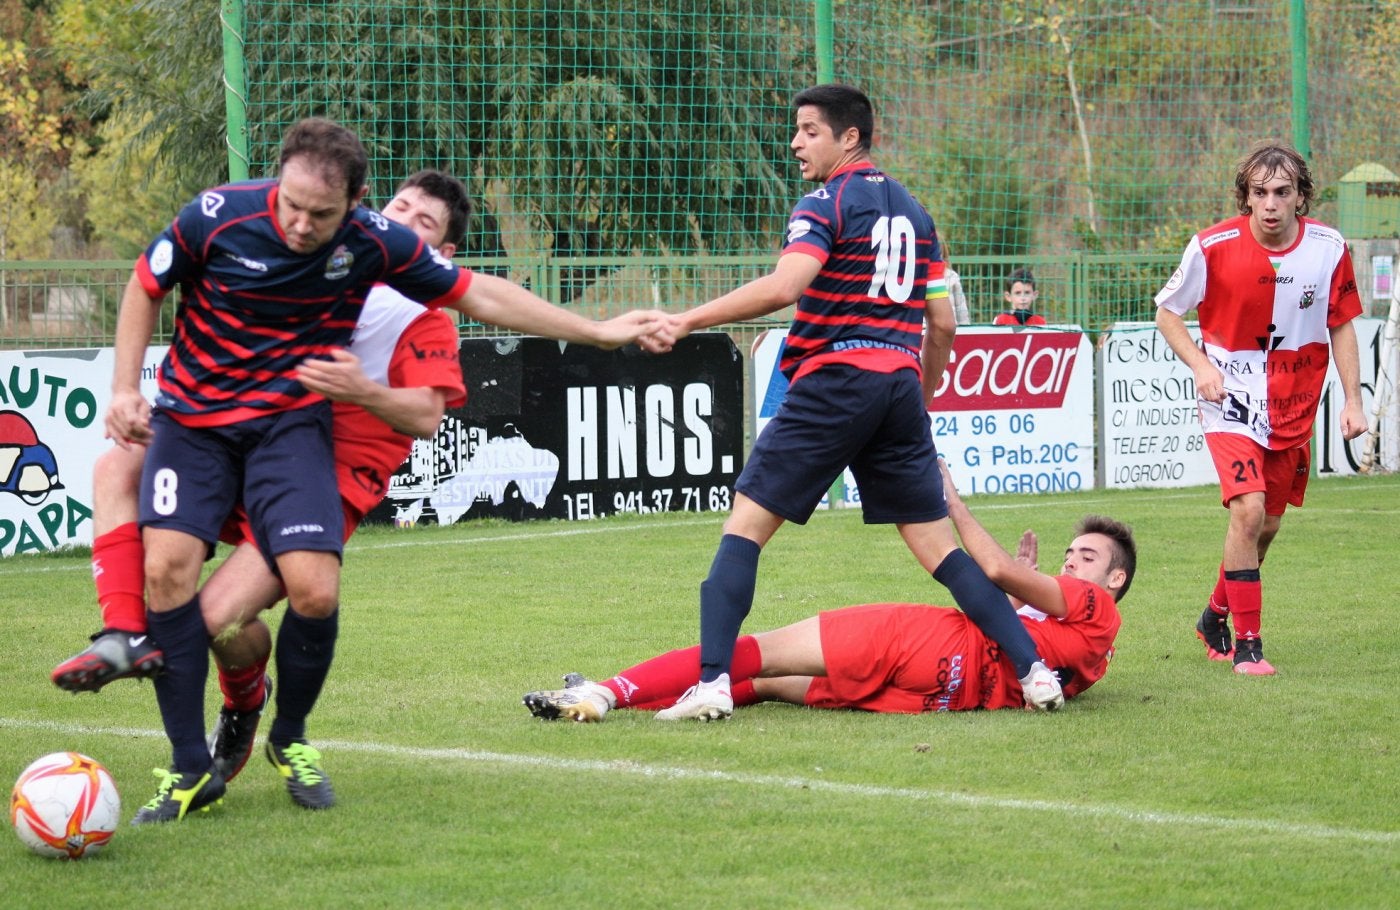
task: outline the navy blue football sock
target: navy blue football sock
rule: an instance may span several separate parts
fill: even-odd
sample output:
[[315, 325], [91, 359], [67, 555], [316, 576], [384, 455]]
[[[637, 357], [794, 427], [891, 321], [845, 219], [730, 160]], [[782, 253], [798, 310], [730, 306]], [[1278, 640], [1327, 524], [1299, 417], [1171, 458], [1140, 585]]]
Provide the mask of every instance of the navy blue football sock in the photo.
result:
[[148, 630], [153, 639], [159, 642], [165, 656], [165, 671], [154, 679], [154, 687], [164, 727], [172, 746], [172, 767], [181, 773], [202, 772], [212, 764], [205, 737], [204, 698], [209, 662], [209, 641], [197, 594], [193, 600], [173, 610], [165, 612], [147, 611]]
[[316, 702], [331, 667], [338, 633], [338, 609], [326, 618], [305, 618], [288, 607], [279, 628], [275, 651], [277, 674], [275, 693], [277, 711], [269, 733], [269, 740], [281, 747], [305, 737], [306, 719]]
[[948, 554], [932, 574], [934, 579], [949, 589], [959, 607], [1013, 662], [1018, 678], [1025, 677], [1038, 656], [1035, 644], [1011, 605], [1006, 595], [990, 581], [982, 570], [964, 550], [957, 549]]
[[700, 611], [701, 629], [700, 680], [712, 681], [723, 673], [728, 673], [740, 627], [751, 609], [755, 590], [757, 569], [761, 548], [757, 543], [737, 535], [727, 534], [722, 537], [707, 579], [701, 584]]

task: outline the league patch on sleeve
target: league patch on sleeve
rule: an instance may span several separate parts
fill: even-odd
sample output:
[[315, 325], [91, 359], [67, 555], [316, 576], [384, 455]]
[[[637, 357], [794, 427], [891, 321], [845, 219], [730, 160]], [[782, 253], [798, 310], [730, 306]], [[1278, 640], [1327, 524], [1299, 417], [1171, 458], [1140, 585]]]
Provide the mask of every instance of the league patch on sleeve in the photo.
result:
[[170, 269], [173, 261], [173, 246], [170, 240], [166, 238], [161, 238], [152, 249], [148, 259], [150, 269], [154, 275], [162, 275]]

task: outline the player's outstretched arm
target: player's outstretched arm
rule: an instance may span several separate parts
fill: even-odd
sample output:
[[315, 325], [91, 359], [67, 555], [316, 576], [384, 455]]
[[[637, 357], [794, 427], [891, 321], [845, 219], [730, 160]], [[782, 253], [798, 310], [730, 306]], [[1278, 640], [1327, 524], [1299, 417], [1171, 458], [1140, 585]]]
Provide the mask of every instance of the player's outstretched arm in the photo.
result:
[[921, 357], [922, 389], [925, 405], [930, 404], [939, 386], [951, 355], [957, 327], [957, 323], [951, 302], [947, 297], [928, 302], [925, 309], [926, 331], [922, 342]]
[[665, 316], [658, 311], [637, 311], [604, 321], [591, 320], [551, 303], [508, 280], [482, 273], [474, 273], [465, 294], [449, 306], [479, 322], [523, 333], [590, 345], [606, 349], [623, 346], [664, 328]]
[[964, 548], [992, 582], [1010, 596], [1047, 614], [1063, 618], [1068, 612], [1068, 607], [1058, 583], [1051, 577], [1011, 556], [972, 515], [955, 488], [953, 480], [944, 460], [940, 457], [939, 462], [949, 514], [958, 532]]
[[773, 271], [719, 297], [672, 317], [673, 332], [676, 341], [695, 331], [744, 321], [766, 315], [796, 303], [820, 271], [821, 261], [804, 253], [791, 253], [780, 257]]
[[328, 359], [305, 360], [297, 369], [297, 379], [311, 391], [333, 400], [360, 406], [398, 432], [421, 438], [430, 438], [437, 432], [446, 410], [446, 393], [441, 389], [429, 386], [394, 388], [383, 385], [369, 378], [363, 371], [360, 359], [347, 349], [334, 349]]

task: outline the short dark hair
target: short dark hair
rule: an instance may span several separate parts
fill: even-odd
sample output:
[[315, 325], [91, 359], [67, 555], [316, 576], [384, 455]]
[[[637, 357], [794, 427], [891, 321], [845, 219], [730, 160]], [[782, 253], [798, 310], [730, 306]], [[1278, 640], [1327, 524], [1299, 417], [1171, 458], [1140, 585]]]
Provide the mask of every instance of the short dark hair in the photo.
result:
[[1012, 290], [1012, 286], [1016, 283], [1022, 283], [1030, 285], [1033, 290], [1036, 284], [1034, 276], [1029, 268], [1022, 267], [1014, 270], [1009, 274], [1005, 281], [1004, 290], [1008, 292]]
[[365, 184], [368, 167], [367, 153], [355, 132], [327, 118], [312, 117], [303, 119], [293, 124], [284, 135], [279, 162], [283, 168], [291, 158], [303, 157], [320, 172], [321, 177], [332, 184], [337, 180], [344, 180], [347, 198], [352, 200]]
[[1234, 181], [1236, 202], [1240, 214], [1250, 214], [1248, 203], [1251, 175], [1259, 171], [1263, 171], [1263, 180], [1281, 172], [1292, 178], [1296, 186], [1301, 201], [1296, 210], [1297, 215], [1307, 215], [1314, 196], [1315, 188], [1312, 176], [1306, 162], [1300, 154], [1289, 146], [1274, 142], [1263, 142], [1255, 145], [1238, 166]]
[[471, 201], [465, 186], [461, 181], [447, 173], [436, 169], [425, 169], [412, 174], [401, 183], [396, 192], [411, 188], [417, 188], [427, 195], [443, 202], [449, 213], [443, 241], [460, 247], [464, 244], [467, 227], [472, 211]]
[[1087, 515], [1076, 525], [1075, 536], [1093, 533], [1109, 537], [1113, 542], [1109, 563], [1109, 570], [1122, 569], [1125, 574], [1124, 582], [1114, 595], [1115, 601], [1121, 602], [1126, 595], [1135, 574], [1137, 555], [1137, 549], [1132, 530], [1128, 525], [1102, 515]]
[[815, 106], [821, 110], [825, 121], [831, 128], [834, 135], [839, 136], [852, 126], [858, 130], [858, 146], [867, 153], [872, 148], [874, 125], [874, 110], [871, 101], [863, 91], [852, 86], [834, 83], [814, 86], [800, 92], [792, 99], [792, 107]]

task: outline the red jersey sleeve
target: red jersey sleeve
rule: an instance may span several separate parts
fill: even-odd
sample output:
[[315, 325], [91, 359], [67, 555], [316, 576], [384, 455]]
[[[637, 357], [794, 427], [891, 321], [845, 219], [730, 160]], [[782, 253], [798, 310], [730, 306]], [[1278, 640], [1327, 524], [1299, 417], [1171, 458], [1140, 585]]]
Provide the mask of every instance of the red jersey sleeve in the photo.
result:
[[1121, 617], [1115, 601], [1107, 591], [1093, 583], [1062, 575], [1056, 577], [1068, 607], [1066, 617], [1058, 618], [1037, 613], [1035, 617], [1023, 616], [1023, 620], [1046, 664], [1060, 673], [1066, 697], [1074, 697], [1099, 680], [1104, 674], [1113, 655], [1116, 636], [1121, 624]]
[[1329, 297], [1327, 325], [1330, 330], [1361, 315], [1362, 307], [1354, 273], [1353, 263], [1349, 250], [1344, 249], [1342, 255], [1333, 272]]
[[443, 390], [448, 408], [462, 407], [466, 400], [466, 391], [460, 365], [458, 332], [452, 318], [442, 310], [426, 310], [404, 330], [394, 350], [389, 366], [390, 386], [397, 388], [433, 387]]

